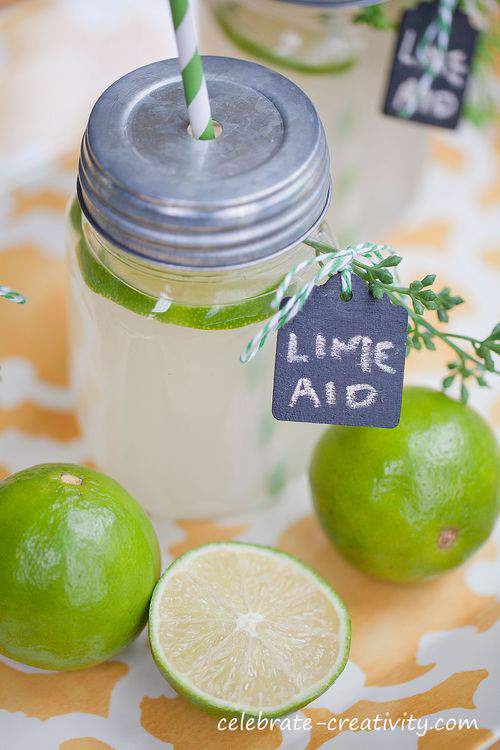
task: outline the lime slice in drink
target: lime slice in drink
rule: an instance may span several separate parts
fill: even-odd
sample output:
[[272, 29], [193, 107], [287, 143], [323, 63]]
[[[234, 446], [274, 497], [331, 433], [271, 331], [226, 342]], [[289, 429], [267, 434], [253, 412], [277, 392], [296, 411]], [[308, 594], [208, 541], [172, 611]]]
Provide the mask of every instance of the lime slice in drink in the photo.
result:
[[69, 213], [70, 222], [78, 237], [77, 253], [80, 270], [87, 285], [92, 291], [138, 314], [158, 321], [196, 329], [209, 330], [225, 330], [237, 328], [257, 323], [271, 316], [275, 311], [271, 306], [277, 285], [265, 290], [257, 296], [240, 302], [212, 305], [188, 306], [173, 303], [166, 309], [157, 310], [158, 299], [130, 286], [111, 272], [94, 254], [88, 246], [83, 235], [81, 224], [81, 209], [76, 198], [71, 206]]
[[159, 669], [174, 688], [199, 707], [210, 713], [231, 716], [277, 717], [297, 710], [324, 692], [342, 672], [348, 657], [351, 630], [349, 617], [341, 600], [323, 579], [297, 559], [276, 549], [238, 542], [221, 542], [200, 546], [179, 557], [165, 572], [155, 588], [150, 608], [149, 631], [153, 655]]

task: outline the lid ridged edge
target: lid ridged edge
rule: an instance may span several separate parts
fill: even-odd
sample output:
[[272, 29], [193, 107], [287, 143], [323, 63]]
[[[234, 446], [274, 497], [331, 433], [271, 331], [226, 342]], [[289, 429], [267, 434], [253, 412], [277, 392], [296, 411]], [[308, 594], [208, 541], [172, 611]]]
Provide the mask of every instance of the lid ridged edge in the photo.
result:
[[[140, 87], [164, 81], [166, 86], [182, 86], [176, 60], [161, 61], [134, 71], [108, 88], [92, 111], [82, 142], [77, 188], [83, 212], [92, 225], [108, 240], [130, 252], [149, 260], [180, 268], [212, 269], [244, 266], [284, 252], [308, 236], [320, 222], [328, 206], [331, 190], [328, 150], [323, 129], [312, 104], [303, 92], [285, 77], [260, 65], [230, 58], [206, 57], [204, 61], [208, 86], [227, 77], [248, 89], [254, 84], [262, 96], [272, 98], [288, 128], [283, 149], [291, 149], [290, 139], [301, 137], [297, 114], [304, 118], [304, 129], [312, 143], [306, 159], [298, 167], [294, 165], [289, 174], [262, 189], [232, 198], [225, 196], [218, 205], [216, 189], [196, 200], [178, 200], [172, 185], [163, 198], [147, 195], [126, 185], [101, 162], [93, 149], [92, 139], [96, 131], [93, 117], [103, 111], [103, 100], [114, 103], [116, 87], [124, 100], [123, 89], [130, 83], [130, 93], [136, 96], [135, 81], [140, 79]], [[290, 100], [294, 115], [289, 118], [286, 109]], [[256, 175], [268, 165], [255, 169]]]

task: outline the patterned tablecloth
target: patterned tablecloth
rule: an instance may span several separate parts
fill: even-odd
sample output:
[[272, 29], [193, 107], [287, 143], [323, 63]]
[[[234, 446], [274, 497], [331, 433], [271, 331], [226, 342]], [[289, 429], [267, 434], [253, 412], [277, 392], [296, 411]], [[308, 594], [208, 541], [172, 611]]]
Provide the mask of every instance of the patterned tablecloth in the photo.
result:
[[[467, 565], [425, 585], [405, 587], [375, 582], [350, 567], [330, 547], [312, 514], [305, 479], [288, 488], [277, 504], [255, 516], [212, 521], [185, 521], [157, 526], [165, 563], [196, 544], [216, 540], [240, 539], [272, 544], [300, 556], [326, 577], [345, 600], [353, 621], [351, 661], [336, 685], [301, 712], [312, 720], [312, 729], [281, 727], [259, 732], [220, 732], [215, 719], [204, 715], [174, 694], [152, 663], [145, 634], [112, 661], [77, 673], [48, 673], [0, 659], [0, 750], [158, 750], [171, 745], [177, 750], [267, 750], [283, 747], [299, 750], [325, 748], [364, 750], [463, 750], [490, 746], [500, 732], [499, 592], [500, 555], [492, 538]], [[86, 462], [88, 455], [73, 412], [67, 372], [66, 285], [63, 232], [63, 210], [73, 185], [77, 144], [91, 100], [105, 84], [132, 67], [173, 53], [162, 2], [30, 0], [6, 9], [0, 19], [0, 281], [24, 292], [30, 302], [23, 307], [0, 301], [0, 459], [2, 475], [42, 461]], [[500, 140], [465, 125], [457, 134], [432, 131], [426, 175], [413, 207], [385, 237], [406, 255], [405, 276], [434, 271], [468, 300], [453, 316], [464, 332], [486, 333], [498, 315], [500, 161]], [[373, 719], [377, 715], [394, 720], [411, 714], [421, 721], [414, 731], [378, 731], [365, 722], [363, 731], [327, 727], [330, 718]], [[445, 354], [439, 351], [413, 354], [408, 366], [408, 381], [438, 386]], [[491, 391], [475, 389], [471, 403], [491, 422], [500, 422], [500, 399]], [[468, 728], [440, 730], [434, 724], [437, 719], [472, 721]]]

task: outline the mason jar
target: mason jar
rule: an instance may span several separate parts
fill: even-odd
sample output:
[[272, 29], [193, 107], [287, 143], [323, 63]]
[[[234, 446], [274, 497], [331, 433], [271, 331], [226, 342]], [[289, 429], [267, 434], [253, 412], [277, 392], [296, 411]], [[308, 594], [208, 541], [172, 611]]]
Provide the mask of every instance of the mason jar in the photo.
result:
[[356, 64], [365, 46], [365, 29], [353, 21], [363, 7], [380, 5], [385, 0], [294, 0], [209, 0], [218, 23], [230, 39], [240, 48], [273, 64], [281, 65], [302, 73], [320, 74], [331, 73], [341, 73]]
[[331, 153], [335, 187], [335, 200], [331, 206], [329, 217], [341, 242], [376, 241], [386, 240], [392, 227], [403, 219], [417, 193], [426, 159], [427, 147], [427, 129], [425, 125], [385, 116], [382, 110], [396, 39], [394, 29], [376, 29], [354, 22], [360, 12], [381, 4], [392, 25], [397, 26], [404, 4], [398, 0], [380, 3], [363, 0], [199, 0], [201, 47], [212, 54], [241, 55], [248, 59], [266, 62], [290, 77], [314, 102], [324, 126]]
[[211, 141], [196, 141], [190, 134], [177, 60], [160, 61], [127, 74], [104, 92], [92, 110], [82, 144], [76, 194], [69, 211], [71, 373], [81, 427], [94, 463], [125, 486], [154, 517], [201, 517], [244, 512], [273, 499], [289, 478], [305, 470], [319, 426], [276, 422], [270, 413], [275, 345], [271, 338], [253, 360], [243, 365], [238, 359], [246, 344], [275, 311], [272, 304], [277, 285], [292, 265], [314, 253], [303, 241], [310, 236], [332, 242], [324, 220], [331, 193], [328, 153], [323, 128], [311, 101], [293, 82], [263, 66], [235, 59], [204, 57], [209, 95], [219, 137]]

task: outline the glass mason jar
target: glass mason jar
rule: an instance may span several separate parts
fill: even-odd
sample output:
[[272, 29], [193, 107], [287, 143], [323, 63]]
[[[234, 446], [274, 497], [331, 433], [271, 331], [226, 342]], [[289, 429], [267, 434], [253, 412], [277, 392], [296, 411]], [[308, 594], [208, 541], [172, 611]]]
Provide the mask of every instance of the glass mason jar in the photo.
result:
[[314, 252], [302, 241], [311, 235], [331, 241], [323, 219], [330, 197], [329, 159], [323, 129], [310, 100], [287, 78], [256, 64], [224, 58], [204, 58], [213, 115], [222, 131], [215, 141], [196, 141], [190, 136], [177, 60], [154, 63], [129, 74], [107, 89], [93, 108], [82, 144], [77, 189], [69, 214], [71, 285], [71, 369], [80, 423], [94, 463], [122, 483], [155, 517], [199, 517], [247, 511], [275, 496], [288, 478], [304, 470], [319, 426], [276, 422], [270, 413], [275, 344], [271, 339], [249, 364], [240, 364], [239, 355], [263, 322], [276, 311], [271, 307], [276, 286], [293, 264]]
[[[335, 183], [335, 200], [329, 214], [340, 242], [385, 239], [382, 234], [401, 219], [416, 194], [426, 157], [427, 131], [425, 126], [385, 116], [382, 110], [396, 36], [389, 30], [371, 28], [354, 22], [354, 18], [368, 3], [364, 0], [224, 0], [199, 0], [201, 43], [203, 49], [213, 54], [233, 55], [236, 51], [248, 59], [259, 60], [278, 68], [292, 79], [314, 102], [324, 126], [331, 153]], [[395, 0], [383, 4], [386, 12], [396, 24], [403, 4]]]

